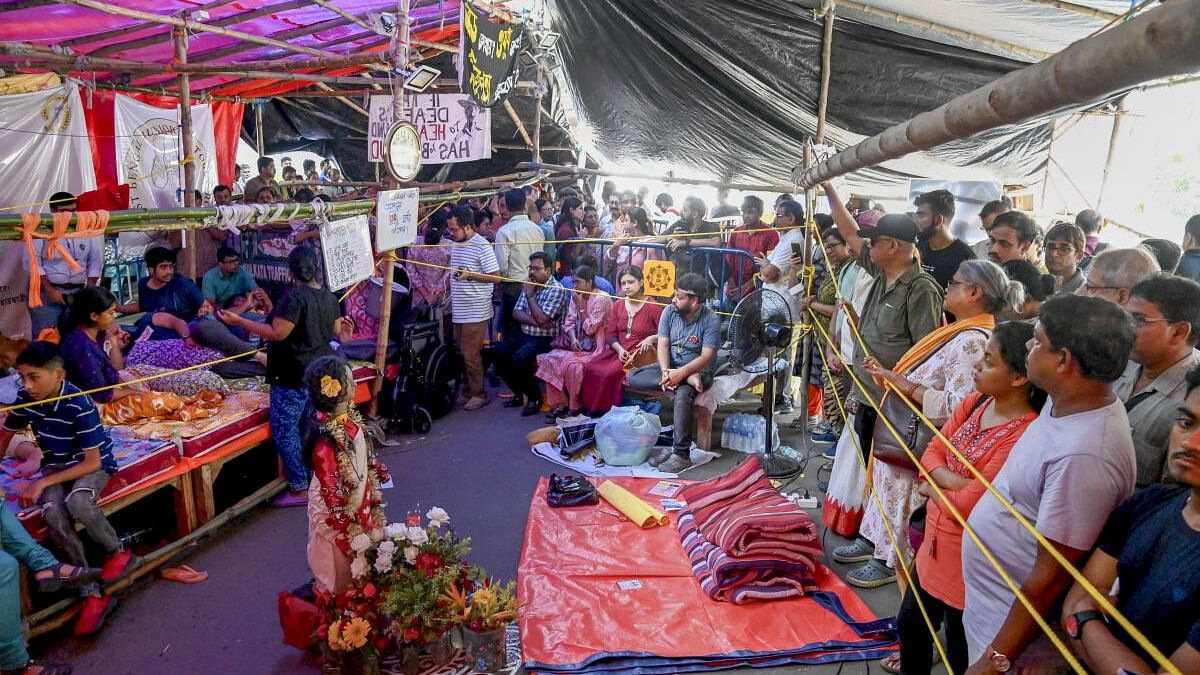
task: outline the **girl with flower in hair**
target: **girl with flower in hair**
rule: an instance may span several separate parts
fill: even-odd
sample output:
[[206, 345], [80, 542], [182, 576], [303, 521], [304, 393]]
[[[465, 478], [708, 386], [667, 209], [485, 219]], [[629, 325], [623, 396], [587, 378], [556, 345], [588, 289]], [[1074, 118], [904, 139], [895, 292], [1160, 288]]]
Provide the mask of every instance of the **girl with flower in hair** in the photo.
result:
[[355, 551], [364, 541], [369, 547], [373, 533], [382, 536], [386, 523], [379, 486], [389, 480], [386, 468], [378, 461], [362, 417], [352, 406], [353, 380], [349, 365], [339, 357], [323, 357], [313, 361], [304, 374], [305, 389], [316, 413], [311, 432], [305, 443], [305, 458], [313, 474], [309, 487], [307, 511], [309, 519], [307, 555], [309, 564], [319, 590], [335, 594], [342, 592], [349, 586], [353, 576], [361, 575], [366, 570], [352, 570], [351, 561]]

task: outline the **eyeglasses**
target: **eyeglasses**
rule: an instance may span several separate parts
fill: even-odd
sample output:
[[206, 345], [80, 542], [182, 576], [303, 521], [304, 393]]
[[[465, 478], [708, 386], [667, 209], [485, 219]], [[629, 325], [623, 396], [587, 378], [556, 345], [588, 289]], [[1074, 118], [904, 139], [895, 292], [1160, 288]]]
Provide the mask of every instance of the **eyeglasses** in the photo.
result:
[[1172, 323], [1169, 319], [1163, 318], [1151, 318], [1138, 314], [1132, 314], [1132, 320], [1136, 327], [1140, 329], [1151, 323]]
[[1067, 244], [1061, 244], [1047, 243], [1044, 247], [1045, 251], [1057, 254], [1068, 254], [1077, 250], [1073, 245]]
[[1095, 286], [1090, 284], [1085, 281], [1079, 290], [1086, 291], [1114, 291], [1129, 290], [1125, 287], [1105, 286]]
[[959, 285], [976, 287], [980, 285], [974, 283], [962, 281], [956, 279], [952, 279], [947, 282], [947, 289], [949, 289]]

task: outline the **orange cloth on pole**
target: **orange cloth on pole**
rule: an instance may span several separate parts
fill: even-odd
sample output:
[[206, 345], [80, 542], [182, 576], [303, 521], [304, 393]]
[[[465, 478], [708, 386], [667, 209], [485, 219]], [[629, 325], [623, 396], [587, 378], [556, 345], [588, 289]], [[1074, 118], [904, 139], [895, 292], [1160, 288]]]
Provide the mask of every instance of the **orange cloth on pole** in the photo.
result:
[[[38, 307], [42, 306], [41, 295], [41, 276], [36, 251], [33, 242], [34, 238], [47, 240], [43, 253], [45, 260], [53, 260], [56, 254], [61, 256], [72, 270], [77, 272], [80, 268], [79, 264], [58, 241], [64, 238], [88, 238], [103, 234], [109, 221], [109, 211], [95, 211], [68, 212], [62, 211], [53, 213], [52, 233], [48, 235], [37, 232], [41, 217], [40, 213], [22, 213], [21, 233], [28, 252], [30, 280], [29, 284], [28, 301], [30, 307]], [[74, 232], [67, 232], [73, 215], [76, 221], [76, 228]]]

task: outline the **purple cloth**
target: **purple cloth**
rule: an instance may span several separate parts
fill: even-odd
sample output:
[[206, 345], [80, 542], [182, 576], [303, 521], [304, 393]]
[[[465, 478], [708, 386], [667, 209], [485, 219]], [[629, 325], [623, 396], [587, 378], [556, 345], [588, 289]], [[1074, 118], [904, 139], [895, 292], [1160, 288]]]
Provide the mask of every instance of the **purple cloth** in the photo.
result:
[[[60, 348], [68, 380], [83, 391], [112, 386], [119, 382], [119, 374], [112, 364], [98, 339], [94, 340], [82, 330], [76, 328], [64, 338]], [[112, 390], [105, 390], [90, 395], [98, 403], [106, 403], [112, 400]]]

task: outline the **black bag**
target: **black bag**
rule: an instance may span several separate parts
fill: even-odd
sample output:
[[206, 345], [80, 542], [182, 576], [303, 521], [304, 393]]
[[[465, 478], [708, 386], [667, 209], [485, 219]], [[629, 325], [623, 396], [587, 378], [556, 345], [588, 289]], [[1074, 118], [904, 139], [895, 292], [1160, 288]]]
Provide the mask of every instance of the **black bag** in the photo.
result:
[[553, 473], [550, 478], [547, 499], [548, 504], [552, 507], [565, 507], [589, 505], [595, 505], [599, 503], [599, 498], [594, 486], [584, 478], [568, 475], [561, 477]]

